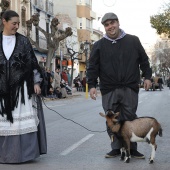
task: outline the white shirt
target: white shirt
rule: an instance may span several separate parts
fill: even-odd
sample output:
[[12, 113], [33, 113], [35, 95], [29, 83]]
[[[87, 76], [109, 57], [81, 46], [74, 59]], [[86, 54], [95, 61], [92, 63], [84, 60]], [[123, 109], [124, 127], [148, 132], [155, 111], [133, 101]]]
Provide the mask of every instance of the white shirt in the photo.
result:
[[14, 49], [16, 41], [16, 36], [15, 35], [11, 35], [9, 36], [3, 35], [3, 41], [2, 46], [3, 44], [3, 50], [5, 55], [7, 59], [8, 61]]

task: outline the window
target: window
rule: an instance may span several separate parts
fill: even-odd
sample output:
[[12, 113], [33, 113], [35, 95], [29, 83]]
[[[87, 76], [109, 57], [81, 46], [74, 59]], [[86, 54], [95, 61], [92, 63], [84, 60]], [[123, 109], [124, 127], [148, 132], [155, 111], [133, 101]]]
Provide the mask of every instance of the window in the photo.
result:
[[44, 5], [42, 0], [36, 0], [34, 1], [35, 3], [35, 7], [43, 10], [44, 9]]
[[47, 42], [45, 37], [44, 36], [40, 36], [39, 34], [39, 44], [40, 48], [47, 49]]
[[53, 14], [53, 6], [54, 6], [53, 2], [52, 2], [48, 0], [46, 0], [46, 12], [51, 13], [49, 14]]
[[35, 5], [38, 5], [37, 0], [35, 0]]
[[80, 29], [82, 29], [82, 17], [81, 19], [80, 17], [79, 22]]
[[86, 0], [86, 4], [90, 6], [90, 1], [92, 0]]
[[51, 2], [49, 2], [49, 6], [48, 13], [49, 11], [52, 15], [53, 13], [53, 3]]
[[21, 18], [22, 22], [21, 20], [22, 23], [22, 26], [25, 27], [26, 25], [26, 8], [24, 7], [22, 7], [21, 12], [21, 16], [22, 20]]
[[91, 20], [86, 19], [86, 29], [92, 30], [91, 29]]

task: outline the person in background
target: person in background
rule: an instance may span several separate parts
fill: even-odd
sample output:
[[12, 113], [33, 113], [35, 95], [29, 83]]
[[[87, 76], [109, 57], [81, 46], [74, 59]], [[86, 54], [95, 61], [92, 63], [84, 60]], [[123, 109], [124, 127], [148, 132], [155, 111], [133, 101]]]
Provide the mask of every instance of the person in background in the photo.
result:
[[52, 87], [53, 80], [50, 69], [48, 68], [46, 68], [47, 80], [48, 84], [47, 85], [47, 96], [48, 98], [51, 94], [51, 93], [50, 89], [54, 87]]
[[54, 74], [54, 82], [55, 80], [54, 86], [54, 90], [56, 94], [57, 94], [59, 98], [67, 98], [68, 97], [67, 94], [66, 87], [66, 83], [64, 79], [67, 77], [65, 77], [66, 73], [65, 71], [63, 74], [65, 78], [63, 79], [61, 79], [60, 70], [60, 66], [57, 66], [57, 67]]
[[55, 69], [54, 78], [54, 89], [59, 88], [61, 88], [60, 84], [61, 80], [60, 69], [60, 67], [58, 67]]
[[160, 76], [159, 75], [158, 82], [160, 89], [163, 89], [163, 83], [164, 85], [162, 77]]
[[42, 75], [43, 81], [41, 87], [42, 88], [41, 93], [44, 97], [47, 97], [48, 85], [48, 80], [47, 73], [45, 67], [40, 68], [42, 69]]
[[60, 70], [60, 66], [57, 66], [57, 67], [54, 74], [54, 92], [58, 98], [62, 98], [61, 87], [61, 79]]
[[42, 154], [46, 154], [47, 152], [46, 133], [44, 117], [42, 106], [41, 98], [38, 96], [41, 94], [41, 90], [40, 85], [42, 80], [41, 75], [41, 69], [39, 65], [30, 42], [29, 42], [28, 38], [18, 33], [17, 32], [20, 22], [19, 16], [16, 12], [11, 10], [8, 10], [3, 13], [1, 13], [2, 21], [4, 27], [2, 32], [0, 34], [0, 43], [1, 41], [0, 50], [0, 123], [0, 163], [21, 163], [33, 160], [37, 158]]
[[170, 90], [170, 76], [167, 80], [167, 88], [168, 86]]
[[[152, 71], [149, 62], [148, 57], [138, 37], [133, 35], [127, 34], [120, 28], [120, 24], [117, 15], [111, 12], [105, 14], [102, 19], [101, 23], [102, 23], [106, 32], [103, 38], [94, 43], [90, 56], [89, 61], [89, 66], [87, 70], [88, 83], [90, 91], [90, 97], [96, 101], [97, 92], [96, 87], [98, 76], [100, 80], [100, 89], [102, 96], [102, 103], [104, 111], [107, 112], [109, 109], [115, 112], [120, 112], [120, 121], [133, 120], [137, 117], [136, 112], [138, 104], [138, 96], [139, 88], [138, 84], [140, 79], [140, 68], [143, 74], [142, 77], [145, 77], [144, 87], [147, 91], [150, 87], [151, 83], [150, 79], [152, 75]], [[113, 133], [111, 131], [107, 125], [108, 135], [114, 139], [111, 143], [111, 151], [104, 156], [108, 158], [114, 157], [120, 155], [120, 149], [122, 144], [118, 137]], [[133, 157], [140, 158], [144, 158], [144, 155], [137, 151], [137, 143], [132, 143], [130, 152]]]
[[85, 92], [86, 90], [86, 76], [84, 76], [82, 82], [83, 91]]
[[62, 76], [62, 79], [66, 82], [64, 83], [68, 83], [68, 79], [66, 70], [65, 68], [62, 72], [61, 78]]
[[67, 71], [66, 69], [66, 72], [68, 80], [68, 84], [71, 88], [72, 85], [71, 80], [71, 76], [68, 69]]

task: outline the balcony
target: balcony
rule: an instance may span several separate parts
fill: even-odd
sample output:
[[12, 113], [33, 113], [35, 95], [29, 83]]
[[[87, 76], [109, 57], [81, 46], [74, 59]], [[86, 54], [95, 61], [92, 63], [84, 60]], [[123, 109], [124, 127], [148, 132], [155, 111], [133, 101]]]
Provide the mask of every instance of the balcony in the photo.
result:
[[96, 13], [92, 11], [90, 11], [90, 16], [92, 19], [96, 19]]

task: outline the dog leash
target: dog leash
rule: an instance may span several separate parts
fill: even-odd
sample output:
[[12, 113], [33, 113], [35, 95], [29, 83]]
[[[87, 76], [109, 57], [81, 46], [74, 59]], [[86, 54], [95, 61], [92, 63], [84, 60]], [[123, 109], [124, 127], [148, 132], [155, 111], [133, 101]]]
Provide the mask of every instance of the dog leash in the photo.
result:
[[[56, 111], [52, 109], [47, 106], [44, 100], [44, 97], [41, 95], [38, 96], [42, 99], [43, 103], [47, 109], [52, 111], [58, 114], [59, 116], [68, 121], [70, 121], [80, 126], [88, 131], [92, 132], [101, 133], [106, 132], [106, 130], [103, 131], [91, 130], [87, 128], [79, 123], [78, 123], [71, 119], [65, 117]], [[34, 107], [35, 107], [35, 106], [34, 105]]]

